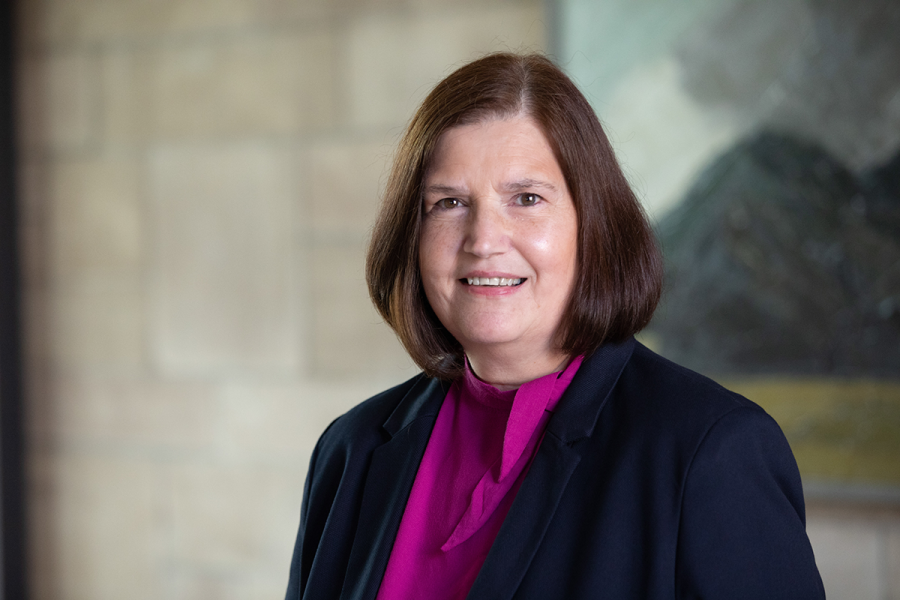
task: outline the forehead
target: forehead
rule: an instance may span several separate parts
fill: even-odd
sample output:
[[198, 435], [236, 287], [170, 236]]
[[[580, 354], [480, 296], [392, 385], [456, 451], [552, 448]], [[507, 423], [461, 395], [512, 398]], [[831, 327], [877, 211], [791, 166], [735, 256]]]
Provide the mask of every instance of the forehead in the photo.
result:
[[424, 175], [426, 181], [480, 172], [503, 177], [508, 170], [510, 175], [521, 176], [530, 170], [554, 179], [562, 180], [562, 173], [551, 144], [537, 122], [529, 116], [521, 114], [512, 117], [487, 119], [446, 129], [439, 137]]

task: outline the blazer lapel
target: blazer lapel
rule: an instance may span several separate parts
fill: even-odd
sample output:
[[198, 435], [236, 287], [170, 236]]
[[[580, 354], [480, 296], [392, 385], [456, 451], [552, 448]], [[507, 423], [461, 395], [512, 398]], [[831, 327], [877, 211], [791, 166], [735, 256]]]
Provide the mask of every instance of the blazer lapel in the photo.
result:
[[350, 555], [341, 596], [342, 600], [368, 600], [376, 597], [417, 471], [441, 405], [449, 387], [446, 383], [423, 377], [401, 402], [383, 426], [390, 438], [386, 443], [374, 450], [365, 485], [357, 529]]
[[479, 574], [468, 596], [468, 600], [507, 600], [515, 594], [533, 559], [555, 514], [570, 479], [581, 459], [582, 453], [588, 445], [580, 442], [591, 436], [607, 399], [633, 350], [635, 341], [631, 338], [621, 344], [607, 344], [586, 359], [560, 401], [549, 423], [544, 437], [520, 489]]

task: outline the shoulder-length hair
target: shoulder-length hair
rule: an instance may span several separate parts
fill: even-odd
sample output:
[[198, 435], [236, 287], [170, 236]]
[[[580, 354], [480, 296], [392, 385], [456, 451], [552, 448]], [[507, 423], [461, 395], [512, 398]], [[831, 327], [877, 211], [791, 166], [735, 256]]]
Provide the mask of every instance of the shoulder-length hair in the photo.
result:
[[574, 288], [555, 340], [559, 348], [571, 356], [591, 353], [604, 343], [622, 341], [647, 325], [659, 300], [662, 277], [661, 257], [647, 219], [625, 177], [594, 111], [572, 81], [545, 56], [498, 53], [483, 57], [456, 70], [435, 87], [417, 111], [400, 141], [368, 250], [365, 272], [370, 295], [378, 312], [394, 330], [414, 361], [430, 376], [451, 380], [460, 374], [464, 366], [462, 346], [439, 321], [426, 299], [419, 269], [419, 251], [423, 196], [423, 182], [439, 137], [450, 128], [497, 118], [507, 118], [522, 114], [532, 117], [546, 135], [564, 176], [578, 217], [578, 263]]

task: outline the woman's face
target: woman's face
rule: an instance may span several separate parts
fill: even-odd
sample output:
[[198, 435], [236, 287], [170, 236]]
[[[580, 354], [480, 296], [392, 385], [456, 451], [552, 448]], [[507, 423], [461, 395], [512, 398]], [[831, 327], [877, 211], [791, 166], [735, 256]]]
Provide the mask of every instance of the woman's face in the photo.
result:
[[545, 135], [529, 116], [509, 117], [449, 129], [440, 137], [424, 182], [424, 205], [419, 256], [419, 263], [426, 297], [440, 321], [461, 344], [471, 359], [481, 351], [525, 356], [533, 362], [559, 356], [553, 342], [572, 291], [577, 269], [577, 215], [564, 178]]

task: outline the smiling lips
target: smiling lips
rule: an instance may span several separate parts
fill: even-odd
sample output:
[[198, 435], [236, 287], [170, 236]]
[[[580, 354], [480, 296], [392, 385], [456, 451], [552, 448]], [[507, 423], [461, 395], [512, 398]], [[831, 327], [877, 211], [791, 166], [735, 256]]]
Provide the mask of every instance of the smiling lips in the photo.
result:
[[501, 286], [506, 286], [510, 287], [519, 285], [524, 282], [525, 278], [513, 278], [491, 277], [469, 277], [464, 280], [471, 286], [490, 286], [494, 287]]

